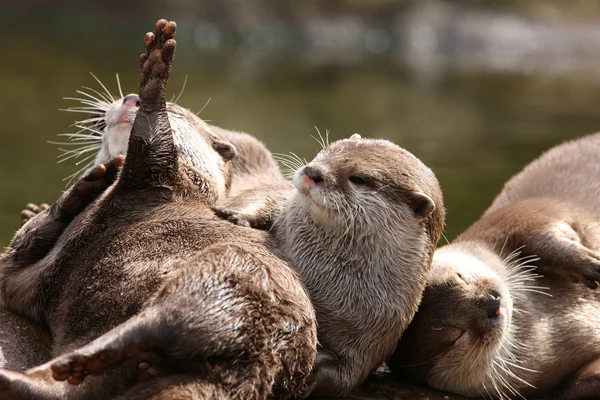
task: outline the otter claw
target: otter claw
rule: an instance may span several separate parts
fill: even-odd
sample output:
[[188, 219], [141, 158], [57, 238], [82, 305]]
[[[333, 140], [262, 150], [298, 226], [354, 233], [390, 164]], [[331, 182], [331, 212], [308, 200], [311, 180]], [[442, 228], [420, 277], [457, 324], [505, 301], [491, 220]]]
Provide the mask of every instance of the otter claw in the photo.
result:
[[251, 225], [247, 218], [242, 215], [237, 213], [234, 211], [222, 206], [215, 206], [211, 208], [215, 214], [222, 219], [226, 220], [238, 226], [251, 227]]
[[45, 203], [40, 204], [39, 206], [35, 204], [31, 203], [30, 203], [26, 205], [25, 209], [22, 210], [20, 215], [21, 221], [21, 225], [23, 225], [32, 218], [41, 212], [49, 208], [49, 205]]

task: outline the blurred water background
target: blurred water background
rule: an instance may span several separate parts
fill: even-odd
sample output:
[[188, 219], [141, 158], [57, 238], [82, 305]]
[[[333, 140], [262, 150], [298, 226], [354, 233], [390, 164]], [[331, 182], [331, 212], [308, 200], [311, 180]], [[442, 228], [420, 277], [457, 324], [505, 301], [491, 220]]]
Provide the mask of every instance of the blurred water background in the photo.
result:
[[65, 188], [63, 178], [76, 170], [74, 161], [56, 165], [57, 146], [46, 142], [69, 130], [77, 115], [58, 110], [75, 104], [62, 98], [75, 95], [80, 86], [99, 88], [90, 71], [117, 94], [115, 74], [119, 73], [124, 91], [137, 91], [138, 55], [143, 51], [142, 38], [159, 16], [178, 21], [177, 58], [170, 83], [170, 93], [177, 95], [188, 78], [179, 102], [218, 126], [246, 131], [262, 139], [273, 152], [293, 152], [310, 160], [320, 147], [309, 135], [330, 130], [330, 141], [357, 132], [364, 136], [390, 139], [414, 153], [435, 171], [443, 188], [448, 215], [446, 235], [450, 240], [476, 219], [500, 191], [505, 180], [546, 149], [561, 141], [600, 130], [600, 69], [600, 3], [592, 0], [540, 1], [321, 0], [121, 1], [19, 1], [0, 5], [0, 31], [3, 42], [0, 75], [0, 246], [5, 246], [19, 225], [19, 212], [27, 202], [53, 202]]

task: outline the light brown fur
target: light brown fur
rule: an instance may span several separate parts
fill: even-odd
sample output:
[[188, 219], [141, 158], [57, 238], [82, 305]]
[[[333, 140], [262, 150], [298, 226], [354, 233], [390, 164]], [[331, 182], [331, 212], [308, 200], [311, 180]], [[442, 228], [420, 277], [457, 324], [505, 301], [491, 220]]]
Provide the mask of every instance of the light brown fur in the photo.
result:
[[443, 227], [444, 213], [441, 191], [433, 173], [411, 154], [388, 141], [361, 138], [355, 135], [349, 139], [337, 141], [324, 148], [311, 163], [297, 171], [294, 180], [295, 190], [287, 185], [276, 190], [267, 188], [267, 200], [262, 207], [241, 195], [239, 203], [250, 202], [236, 210], [217, 208], [218, 214], [240, 224], [263, 227], [272, 225], [271, 232], [276, 239], [279, 247], [293, 262], [307, 286], [317, 313], [320, 348], [311, 386], [306, 392], [316, 396], [344, 396], [357, 386], [391, 354], [398, 339], [410, 321], [419, 303], [431, 257]]
[[[596, 289], [600, 280], [600, 163], [600, 133], [552, 148], [510, 180], [482, 217], [450, 244], [435, 251], [431, 272], [420, 309], [402, 339], [390, 363], [392, 370], [401, 375], [425, 382], [437, 388], [470, 396], [485, 395], [495, 398], [516, 398], [518, 393], [526, 397], [575, 398], [584, 393], [600, 396], [598, 370], [579, 379], [577, 371], [600, 358], [600, 295]], [[497, 309], [489, 295], [499, 298], [498, 315], [492, 312]], [[572, 382], [586, 385], [575, 390]]]

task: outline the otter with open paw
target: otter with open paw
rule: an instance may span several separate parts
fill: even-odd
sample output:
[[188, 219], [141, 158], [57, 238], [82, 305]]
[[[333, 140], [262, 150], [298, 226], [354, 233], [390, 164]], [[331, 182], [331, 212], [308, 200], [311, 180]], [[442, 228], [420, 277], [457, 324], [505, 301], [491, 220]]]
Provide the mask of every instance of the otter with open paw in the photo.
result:
[[403, 336], [389, 364], [392, 372], [427, 383], [436, 388], [473, 397], [482, 396], [496, 399], [545, 397], [555, 399], [600, 398], [600, 294], [597, 290], [600, 280], [600, 171], [600, 133], [554, 147], [510, 180], [483, 216], [450, 244], [437, 250], [434, 255], [432, 268], [419, 311]]
[[[0, 282], [3, 298], [9, 308], [50, 326], [55, 356], [76, 350], [24, 374], [5, 370], [0, 373], [0, 392], [12, 398], [109, 398], [120, 394], [128, 398], [168, 397], [263, 398], [273, 395], [284, 399], [299, 393], [313, 364], [316, 351], [316, 330], [314, 313], [308, 296], [297, 274], [277, 253], [268, 234], [236, 227], [214, 216], [210, 207], [226, 195], [231, 177], [229, 160], [235, 155], [235, 148], [215, 135], [201, 135], [206, 145], [202, 149], [221, 156], [200, 158], [200, 162], [188, 163], [184, 154], [178, 154], [167, 115], [165, 93], [175, 48], [175, 23], [161, 20], [145, 38], [147, 52], [141, 57], [140, 106], [133, 124], [126, 161], [114, 184], [99, 196], [94, 185], [75, 186], [56, 203], [25, 224], [0, 260]], [[108, 187], [108, 166], [100, 168], [100, 184]]]

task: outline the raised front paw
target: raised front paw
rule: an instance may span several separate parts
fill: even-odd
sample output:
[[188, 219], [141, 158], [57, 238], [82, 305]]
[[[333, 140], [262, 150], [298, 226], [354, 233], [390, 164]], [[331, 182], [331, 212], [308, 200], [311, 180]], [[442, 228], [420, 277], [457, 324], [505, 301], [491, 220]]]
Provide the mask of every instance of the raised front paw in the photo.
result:
[[215, 214], [215, 215], [236, 225], [247, 227], [252, 227], [249, 221], [244, 215], [240, 214], [235, 211], [222, 206], [215, 206], [211, 208]]
[[166, 89], [172, 63], [174, 59], [174, 55], [176, 47], [176, 43], [174, 39], [176, 30], [176, 26], [175, 22], [162, 19], [155, 24], [154, 33], [150, 32], [146, 33], [144, 40], [146, 52], [140, 56], [140, 74], [139, 91], [141, 108], [148, 112], [157, 110], [166, 107]]
[[32, 218], [41, 212], [49, 208], [49, 205], [45, 203], [40, 204], [39, 206], [35, 204], [31, 203], [30, 203], [26, 205], [25, 209], [22, 210], [20, 215], [21, 221], [21, 225], [23, 225], [27, 222]]

